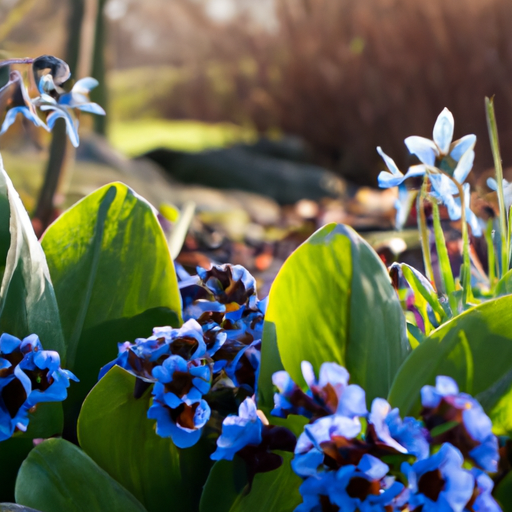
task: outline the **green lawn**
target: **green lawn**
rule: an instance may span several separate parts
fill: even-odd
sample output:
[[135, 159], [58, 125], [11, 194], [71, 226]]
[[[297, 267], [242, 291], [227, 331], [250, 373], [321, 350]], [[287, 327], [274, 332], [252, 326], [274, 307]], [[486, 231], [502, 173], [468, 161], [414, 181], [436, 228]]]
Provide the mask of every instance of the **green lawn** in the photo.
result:
[[109, 126], [109, 140], [114, 147], [128, 156], [135, 156], [155, 148], [160, 147], [193, 152], [209, 148], [224, 147], [239, 142], [248, 142], [256, 140], [255, 132], [229, 123], [209, 124], [191, 120], [173, 121], [158, 119], [140, 119], [142, 120], [114, 121]]

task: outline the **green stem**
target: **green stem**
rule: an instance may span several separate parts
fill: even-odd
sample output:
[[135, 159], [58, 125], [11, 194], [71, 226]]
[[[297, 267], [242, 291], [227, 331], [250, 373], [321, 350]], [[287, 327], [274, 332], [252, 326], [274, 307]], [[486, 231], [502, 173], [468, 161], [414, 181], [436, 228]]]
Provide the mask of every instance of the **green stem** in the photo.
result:
[[494, 98], [490, 99], [486, 97], [485, 100], [487, 121], [491, 147], [494, 161], [496, 176], [499, 210], [500, 233], [501, 239], [501, 277], [509, 270], [509, 246], [507, 242], [507, 222], [503, 189], [503, 171], [499, 147], [499, 143], [494, 106]]
[[420, 237], [424, 262], [426, 276], [434, 288], [436, 289], [430, 249], [429, 235], [423, 203], [427, 190], [428, 180], [426, 176], [425, 176], [421, 190], [417, 200], [418, 226], [420, 233]]
[[449, 178], [455, 185], [458, 191], [461, 204], [461, 215], [463, 247], [463, 262], [461, 276], [461, 284], [463, 288], [463, 303], [466, 304], [473, 298], [471, 287], [471, 265], [469, 249], [469, 237], [466, 216], [465, 196], [463, 187], [457, 180], [447, 173], [441, 170], [439, 171]]

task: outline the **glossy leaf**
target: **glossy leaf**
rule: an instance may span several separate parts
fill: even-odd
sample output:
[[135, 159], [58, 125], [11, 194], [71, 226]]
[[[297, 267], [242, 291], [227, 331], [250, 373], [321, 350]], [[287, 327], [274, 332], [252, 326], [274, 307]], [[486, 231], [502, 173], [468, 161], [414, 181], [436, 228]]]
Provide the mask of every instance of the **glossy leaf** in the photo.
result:
[[291, 462], [293, 454], [286, 452], [276, 452], [283, 457], [283, 464], [276, 470], [265, 473], [260, 473], [255, 476], [250, 491], [246, 483], [244, 472], [244, 462], [235, 456], [234, 462], [226, 461], [220, 461], [215, 464], [210, 473], [201, 498], [200, 512], [293, 512], [298, 505], [303, 501], [298, 489], [302, 482], [301, 478], [296, 475], [291, 468]]
[[145, 512], [144, 507], [125, 489], [96, 464], [76, 446], [62, 439], [49, 439], [35, 447], [21, 466], [16, 485], [15, 495], [17, 503], [45, 512]]
[[[151, 399], [151, 394], [149, 388], [139, 400], [133, 396], [136, 378], [116, 365], [96, 385], [85, 400], [80, 414], [78, 428], [80, 445], [87, 454], [101, 467], [133, 494], [150, 512], [192, 510], [191, 504], [194, 500], [194, 492], [198, 500], [210, 466], [209, 452], [202, 452], [195, 447], [182, 451], [175, 447], [170, 439], [161, 438], [155, 434], [155, 421], [146, 418]], [[195, 468], [195, 473], [184, 470], [183, 464], [191, 463]], [[191, 455], [196, 455], [191, 462], [186, 457]]]
[[[300, 367], [302, 360], [310, 361], [317, 372], [323, 362], [334, 361], [346, 367], [351, 375], [351, 382], [360, 384], [366, 391], [368, 400], [386, 394], [400, 365], [410, 351], [403, 312], [384, 265], [370, 246], [350, 228], [342, 225], [330, 224], [319, 230], [293, 253], [282, 267], [270, 291], [266, 320], [271, 326], [265, 327], [263, 345], [274, 343], [275, 337], [283, 365], [296, 383], [304, 383]], [[267, 372], [263, 364], [261, 372]]]
[[14, 491], [17, 473], [21, 465], [33, 447], [33, 440], [21, 437], [17, 435], [0, 443], [0, 460], [4, 461], [1, 472], [0, 485], [0, 501], [9, 502], [15, 501]]
[[512, 512], [512, 472], [509, 472], [498, 485], [494, 491], [494, 496], [497, 500], [500, 505], [503, 512]]
[[493, 421], [495, 433], [511, 433], [512, 426], [512, 331], [509, 327], [512, 323], [512, 296], [506, 296], [482, 304], [467, 311], [451, 320], [433, 332], [415, 349], [402, 366], [396, 377], [389, 395], [389, 400], [392, 405], [400, 408], [401, 416], [418, 414], [420, 409], [420, 389], [427, 384], [434, 385], [436, 375], [446, 375], [456, 379], [461, 391], [474, 395], [480, 402]]
[[[116, 183], [104, 187], [89, 195], [65, 213], [47, 230], [42, 243], [46, 253], [59, 305], [68, 354], [68, 367], [80, 378], [80, 383], [71, 387], [70, 396], [66, 404], [69, 416], [77, 415], [82, 400], [95, 383], [101, 367], [117, 356], [117, 343], [149, 336], [153, 327], [159, 325], [178, 325], [180, 321], [181, 300], [179, 295], [174, 269], [165, 238], [152, 207], [125, 185]], [[70, 413], [72, 406], [76, 411]]]
[[44, 253], [32, 227], [29, 217], [0, 159], [0, 268], [2, 272], [2, 279], [0, 289], [0, 332], [7, 332], [20, 338], [36, 332], [45, 350], [57, 350], [65, 362], [65, 349], [57, 304]]

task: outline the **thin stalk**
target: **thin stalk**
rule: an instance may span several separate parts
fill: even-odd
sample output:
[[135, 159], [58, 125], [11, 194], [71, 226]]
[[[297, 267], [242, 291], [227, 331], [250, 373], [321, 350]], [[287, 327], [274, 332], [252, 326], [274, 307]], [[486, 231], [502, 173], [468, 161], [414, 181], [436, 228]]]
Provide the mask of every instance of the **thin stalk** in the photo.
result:
[[432, 201], [433, 213], [433, 219], [435, 239], [441, 277], [444, 290], [448, 298], [451, 309], [455, 313], [457, 310], [457, 301], [453, 294], [455, 290], [455, 284], [453, 274], [446, 244], [440, 218], [439, 208], [436, 202]]
[[9, 65], [18, 64], [32, 64], [34, 59], [32, 58], [11, 58], [13, 59], [8, 59], [0, 61], [0, 67], [9, 66]]
[[485, 99], [487, 123], [494, 162], [496, 175], [499, 209], [500, 234], [501, 240], [501, 277], [509, 270], [509, 245], [507, 242], [507, 220], [505, 206], [503, 187], [503, 172], [499, 146], [499, 141], [494, 106], [494, 98], [490, 99], [486, 97]]
[[462, 228], [463, 250], [463, 261], [461, 275], [461, 284], [463, 288], [463, 303], [466, 304], [473, 298], [471, 287], [471, 264], [469, 248], [469, 237], [466, 216], [465, 196], [463, 187], [457, 180], [447, 173], [441, 170], [440, 172], [446, 176], [454, 183], [458, 190], [461, 204], [461, 218]]
[[436, 289], [430, 249], [429, 233], [423, 206], [423, 202], [426, 195], [428, 182], [427, 177], [425, 177], [417, 200], [418, 226], [420, 233], [420, 238], [424, 262], [426, 276], [434, 288]]
[[494, 246], [493, 235], [493, 223], [492, 219], [488, 221], [485, 233], [485, 237], [487, 245], [488, 259], [488, 274], [491, 290], [494, 290], [497, 281], [496, 276], [496, 262]]

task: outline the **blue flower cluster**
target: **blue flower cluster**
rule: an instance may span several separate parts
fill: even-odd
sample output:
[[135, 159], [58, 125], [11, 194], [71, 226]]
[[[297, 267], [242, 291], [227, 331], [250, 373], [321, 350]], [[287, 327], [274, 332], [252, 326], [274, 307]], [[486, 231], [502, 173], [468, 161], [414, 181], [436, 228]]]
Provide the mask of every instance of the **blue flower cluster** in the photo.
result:
[[[420, 164], [411, 166], [405, 175], [398, 169], [395, 162], [378, 147], [377, 151], [384, 161], [388, 169], [379, 173], [378, 182], [381, 188], [399, 187], [398, 199], [395, 205], [397, 212], [397, 227], [401, 228], [407, 217], [411, 204], [411, 199], [404, 183], [409, 178], [428, 176], [431, 188], [429, 193], [431, 197], [445, 205], [452, 220], [457, 220], [461, 218], [462, 207], [465, 209], [466, 217], [474, 236], [482, 236], [482, 230], [479, 220], [470, 208], [470, 190], [469, 185], [464, 183], [473, 165], [475, 155], [474, 148], [476, 141], [476, 135], [467, 135], [456, 141], [452, 142], [454, 130], [454, 119], [452, 114], [446, 107], [437, 118], [433, 131], [433, 140], [417, 136], [407, 137], [404, 141], [410, 153], [420, 159]], [[458, 185], [463, 186], [464, 198], [464, 205], [462, 206]]]
[[[304, 481], [300, 489], [304, 501], [295, 512], [348, 511], [389, 512], [394, 510], [449, 511], [499, 511], [500, 507], [491, 495], [493, 482], [485, 472], [497, 472], [499, 459], [498, 442], [491, 430], [491, 422], [475, 398], [460, 392], [452, 378], [441, 376], [437, 378], [435, 387], [426, 385], [422, 390], [422, 421], [409, 417], [401, 419], [398, 409], [392, 409], [386, 400], [377, 397], [373, 402], [369, 413], [366, 408], [365, 393], [358, 385], [348, 385], [349, 375], [345, 369], [335, 363], [323, 363], [317, 381], [309, 363], [302, 363], [303, 375], [310, 389], [305, 392], [293, 383], [285, 372], [275, 373], [273, 381], [277, 388], [274, 415], [303, 414], [311, 420], [297, 441], [292, 468]], [[475, 467], [468, 469], [470, 463]]]
[[102, 369], [98, 378], [103, 377], [113, 365], [118, 365], [137, 377], [136, 397], [152, 385], [153, 403], [148, 412], [148, 417], [157, 420], [156, 433], [163, 437], [171, 437], [178, 447], [185, 448], [196, 443], [211, 415], [210, 404], [214, 403], [217, 409], [234, 412], [238, 404], [255, 393], [260, 359], [262, 329], [266, 301], [259, 301], [256, 295], [256, 282], [247, 270], [240, 266], [223, 265], [213, 267], [209, 271], [198, 269], [198, 278], [187, 277], [180, 282], [184, 311], [183, 316], [186, 321], [181, 328], [155, 327], [151, 337], [135, 339], [135, 343], [126, 342], [118, 344], [118, 357]]
[[[68, 65], [60, 59], [46, 54], [33, 60], [29, 60], [25, 63], [32, 63], [34, 77], [40, 95], [31, 100], [20, 73], [17, 69], [10, 72], [8, 83], [0, 89], [0, 99], [10, 107], [0, 129], [0, 136], [13, 124], [18, 114], [22, 115], [37, 126], [43, 128], [48, 131], [52, 130], [58, 118], [63, 118], [66, 123], [67, 133], [73, 146], [79, 146], [78, 121], [73, 113], [75, 109], [99, 115], [105, 115], [105, 111], [97, 104], [90, 101], [88, 95], [91, 89], [98, 85], [98, 81], [90, 77], [79, 79], [68, 93], [61, 86], [69, 79], [71, 74]], [[46, 123], [38, 116], [38, 108], [40, 112], [46, 113]]]
[[60, 367], [60, 356], [56, 351], [44, 350], [37, 335], [33, 334], [21, 340], [4, 332], [0, 337], [0, 441], [10, 438], [16, 430], [25, 432], [29, 422], [29, 415], [39, 403], [61, 401], [67, 398], [67, 389], [70, 384], [70, 380], [79, 381], [71, 372]]

